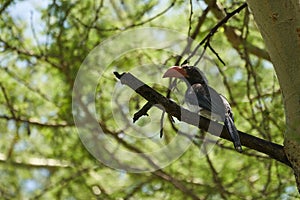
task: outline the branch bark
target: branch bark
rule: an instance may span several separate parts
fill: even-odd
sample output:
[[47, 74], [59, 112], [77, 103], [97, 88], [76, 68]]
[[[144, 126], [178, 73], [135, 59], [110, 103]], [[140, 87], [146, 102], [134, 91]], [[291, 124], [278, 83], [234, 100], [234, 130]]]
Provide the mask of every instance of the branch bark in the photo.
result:
[[[208, 132], [213, 135], [231, 141], [231, 139], [226, 129], [223, 125], [216, 122], [212, 121], [193, 112], [187, 110], [178, 105], [173, 101], [165, 97], [129, 73], [125, 73], [121, 74], [114, 72], [115, 76], [120, 79], [121, 83], [128, 86], [134, 90], [149, 102], [157, 106], [158, 108], [163, 109], [170, 115], [177, 118], [179, 120], [194, 126], [198, 127], [198, 128]], [[242, 145], [255, 150], [259, 152], [263, 153], [280, 162], [288, 166], [291, 166], [291, 164], [287, 158], [283, 150], [283, 146], [267, 141], [243, 132], [239, 131], [241, 141]], [[222, 130], [220, 135], [219, 130]]]

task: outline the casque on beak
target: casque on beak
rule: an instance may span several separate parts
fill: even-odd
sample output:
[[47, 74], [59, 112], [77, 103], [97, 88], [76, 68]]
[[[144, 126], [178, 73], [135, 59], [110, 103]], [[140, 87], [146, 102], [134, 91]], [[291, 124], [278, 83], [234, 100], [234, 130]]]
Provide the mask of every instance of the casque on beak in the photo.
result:
[[183, 78], [188, 76], [186, 70], [180, 66], [173, 66], [171, 67], [164, 73], [163, 78], [171, 77], [178, 78]]

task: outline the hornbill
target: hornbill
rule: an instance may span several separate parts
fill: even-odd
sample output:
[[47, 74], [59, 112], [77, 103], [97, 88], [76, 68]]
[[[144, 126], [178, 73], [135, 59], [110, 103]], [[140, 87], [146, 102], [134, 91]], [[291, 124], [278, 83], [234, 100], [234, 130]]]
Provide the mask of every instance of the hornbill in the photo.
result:
[[185, 65], [183, 66], [174, 66], [168, 69], [163, 76], [163, 78], [170, 77], [178, 78], [182, 80], [186, 83], [188, 88], [185, 94], [185, 101], [189, 104], [193, 106], [197, 106], [200, 110], [208, 111], [212, 117], [214, 117], [223, 122], [229, 133], [233, 142], [235, 148], [238, 152], [242, 152], [242, 148], [239, 136], [237, 129], [234, 124], [234, 120], [232, 111], [229, 103], [225, 97], [219, 94], [212, 88], [208, 84], [208, 82], [203, 72], [197, 68], [192, 66]]

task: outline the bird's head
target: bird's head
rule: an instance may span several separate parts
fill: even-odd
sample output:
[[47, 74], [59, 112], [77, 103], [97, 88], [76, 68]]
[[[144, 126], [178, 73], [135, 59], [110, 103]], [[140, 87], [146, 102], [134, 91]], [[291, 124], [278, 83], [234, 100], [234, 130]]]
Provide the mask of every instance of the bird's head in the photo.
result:
[[179, 78], [187, 82], [191, 85], [198, 83], [204, 84], [208, 84], [207, 80], [205, 76], [202, 71], [197, 68], [193, 66], [189, 66], [185, 65], [187, 66], [173, 66], [167, 70], [163, 76], [163, 78], [171, 77], [178, 78]]

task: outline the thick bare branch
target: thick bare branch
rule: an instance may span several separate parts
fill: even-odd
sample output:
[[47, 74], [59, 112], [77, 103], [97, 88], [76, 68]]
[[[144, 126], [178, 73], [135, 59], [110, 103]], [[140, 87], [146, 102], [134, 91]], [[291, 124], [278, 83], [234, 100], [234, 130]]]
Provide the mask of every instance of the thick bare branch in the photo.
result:
[[[129, 73], [125, 73], [121, 74], [115, 72], [116, 77], [121, 80], [121, 83], [128, 86], [134, 90], [144, 98], [148, 101], [152, 103], [163, 107], [166, 112], [170, 115], [175, 117], [179, 120], [187, 123], [191, 125], [195, 126], [216, 136], [231, 141], [230, 137], [226, 129], [223, 125], [216, 122], [212, 121], [193, 112], [187, 110], [178, 105], [173, 101], [165, 97]], [[241, 141], [242, 145], [249, 148], [268, 155], [272, 158], [285, 164], [288, 166], [291, 166], [283, 150], [283, 146], [267, 141], [243, 132], [239, 131]], [[222, 130], [221, 135], [218, 134], [218, 130]]]

